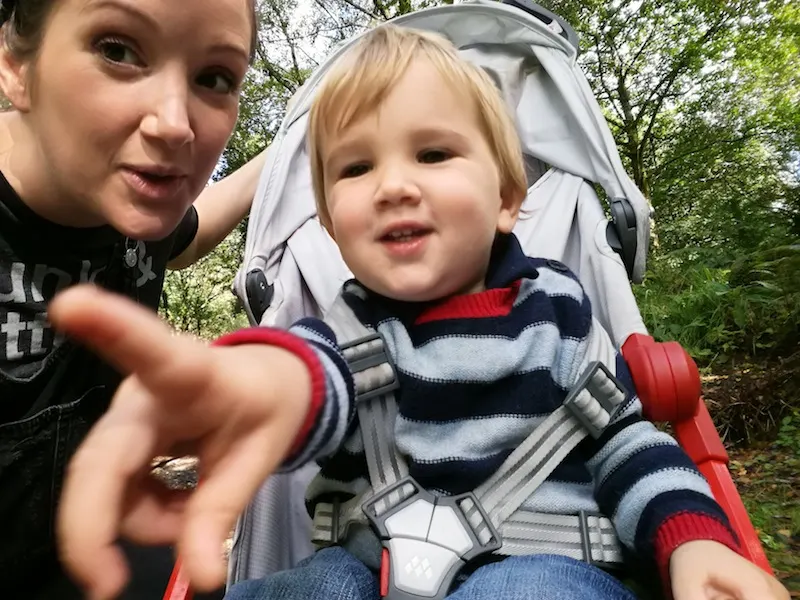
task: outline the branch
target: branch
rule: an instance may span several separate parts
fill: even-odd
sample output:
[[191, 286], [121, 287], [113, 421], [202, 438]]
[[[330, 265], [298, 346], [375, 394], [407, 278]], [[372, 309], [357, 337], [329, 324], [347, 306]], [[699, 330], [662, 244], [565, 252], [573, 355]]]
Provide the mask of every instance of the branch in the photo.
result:
[[625, 127], [623, 122], [622, 122], [610, 115], [605, 117], [608, 122], [613, 125], [617, 128], [622, 131], [625, 131]]
[[600, 40], [598, 35], [594, 33], [593, 38], [595, 42], [595, 48], [597, 52], [598, 62], [598, 77], [600, 84], [608, 98], [611, 106], [623, 123], [625, 120], [625, 116], [621, 113], [619, 108], [614, 101], [614, 97], [604, 81], [604, 74], [606, 70], [602, 58], [602, 54], [600, 46]]
[[257, 47], [257, 53], [264, 65], [264, 68], [269, 76], [282, 85], [288, 92], [293, 93], [297, 90], [297, 85], [280, 72], [279, 68], [272, 64], [266, 56], [262, 45], [259, 43]]
[[327, 8], [322, 0], [315, 0], [315, 3], [330, 16], [339, 28], [340, 33], [343, 28], [342, 24], [338, 17], [337, 17]]
[[622, 73], [623, 71], [623, 76], [627, 78], [630, 73], [630, 71], [641, 56], [653, 40], [655, 39], [658, 28], [654, 27], [651, 32], [637, 51], [633, 57], [630, 61], [627, 66], [623, 66]]
[[670, 88], [694, 55], [696, 49], [706, 43], [721, 29], [725, 22], [724, 17], [709, 28], [698, 41], [687, 43], [685, 50], [678, 61], [654, 88], [643, 104], [642, 110], [636, 118], [637, 122], [643, 117], [652, 101], [652, 110], [648, 124], [640, 140], [641, 145], [651, 133]]
[[[315, 58], [310, 55], [306, 50], [301, 47], [299, 49], [306, 57], [315, 67], [319, 66], [319, 61]], [[297, 76], [298, 74], [298, 80], [299, 78], [300, 72], [298, 71]], [[305, 77], [304, 80], [306, 79]]]
[[[627, 84], [625, 75], [622, 69], [622, 56], [611, 35], [607, 33], [604, 37], [605, 41], [611, 49], [620, 64], [618, 68], [614, 69], [617, 80], [617, 86], [616, 90], [621, 108], [621, 112], [617, 110], [618, 114], [622, 120], [623, 125], [623, 129], [631, 142], [635, 139], [635, 120], [632, 109], [630, 94]], [[598, 50], [598, 61], [600, 60], [599, 49], [599, 41], [595, 43]]]
[[390, 19], [385, 7], [380, 0], [373, 0], [373, 3], [375, 7], [380, 13], [384, 20], [388, 21]]
[[355, 9], [359, 11], [373, 19], [377, 20], [381, 20], [380, 16], [375, 14], [360, 6], [351, 0], [341, 0], [341, 1]]
[[285, 20], [281, 18], [279, 21], [281, 30], [289, 46], [295, 76], [299, 75], [300, 69], [297, 59], [295, 47], [293, 43], [291, 42], [290, 37], [288, 30], [288, 25]]

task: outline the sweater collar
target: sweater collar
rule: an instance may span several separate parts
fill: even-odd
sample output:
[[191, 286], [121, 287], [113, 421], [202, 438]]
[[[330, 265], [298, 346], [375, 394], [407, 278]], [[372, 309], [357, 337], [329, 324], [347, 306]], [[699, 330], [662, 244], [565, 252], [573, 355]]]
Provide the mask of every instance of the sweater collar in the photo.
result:
[[354, 279], [347, 282], [344, 287], [343, 292], [348, 303], [362, 321], [375, 326], [381, 321], [391, 317], [399, 318], [406, 326], [422, 321], [438, 320], [446, 315], [472, 316], [476, 317], [503, 314], [516, 296], [517, 288], [516, 283], [522, 279], [535, 279], [539, 273], [524, 253], [518, 240], [513, 234], [497, 236], [493, 245], [486, 278], [486, 291], [472, 294], [453, 296], [428, 302], [405, 302], [391, 299], [371, 291]]

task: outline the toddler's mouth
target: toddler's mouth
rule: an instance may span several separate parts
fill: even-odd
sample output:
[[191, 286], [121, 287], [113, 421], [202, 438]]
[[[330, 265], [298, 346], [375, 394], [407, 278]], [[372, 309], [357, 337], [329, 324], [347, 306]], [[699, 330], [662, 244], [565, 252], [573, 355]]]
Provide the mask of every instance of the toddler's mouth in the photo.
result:
[[380, 239], [385, 242], [407, 242], [423, 236], [429, 234], [432, 230], [421, 228], [404, 228], [394, 230], [382, 236]]

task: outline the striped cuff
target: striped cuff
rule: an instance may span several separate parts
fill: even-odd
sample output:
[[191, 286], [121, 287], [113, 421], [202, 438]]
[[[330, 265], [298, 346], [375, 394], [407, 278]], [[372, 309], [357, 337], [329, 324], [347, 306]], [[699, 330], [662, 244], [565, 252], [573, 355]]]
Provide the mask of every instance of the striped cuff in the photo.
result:
[[255, 327], [236, 331], [222, 336], [212, 344], [216, 346], [231, 346], [247, 344], [266, 344], [276, 346], [291, 352], [305, 363], [311, 378], [311, 401], [304, 421], [290, 450], [287, 460], [301, 451], [315, 427], [321, 414], [325, 395], [325, 375], [321, 364], [316, 354], [309, 345], [299, 337], [280, 329], [261, 327]]
[[655, 556], [664, 589], [667, 597], [672, 599], [670, 571], [670, 560], [673, 552], [681, 545], [688, 542], [702, 540], [719, 542], [739, 554], [741, 551], [734, 535], [729, 528], [716, 518], [703, 514], [683, 512], [670, 517], [663, 522], [657, 531], [654, 542]]

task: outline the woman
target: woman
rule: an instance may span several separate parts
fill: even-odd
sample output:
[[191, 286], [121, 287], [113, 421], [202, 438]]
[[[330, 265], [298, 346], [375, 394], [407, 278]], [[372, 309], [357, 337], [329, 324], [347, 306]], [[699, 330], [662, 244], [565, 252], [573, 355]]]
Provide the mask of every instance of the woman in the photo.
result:
[[156, 309], [166, 267], [189, 265], [214, 248], [246, 214], [255, 190], [262, 156], [227, 180], [203, 191], [237, 120], [239, 89], [254, 49], [256, 22], [253, 0], [192, 0], [191, 4], [167, 0], [3, 0], [0, 87], [13, 109], [0, 115], [0, 533], [0, 597], [53, 598], [80, 597], [63, 576], [57, 564], [52, 533], [54, 514], [65, 464], [84, 435], [107, 406], [120, 377], [96, 357], [55, 335], [47, 323], [47, 303], [59, 289], [83, 281], [93, 281]]

